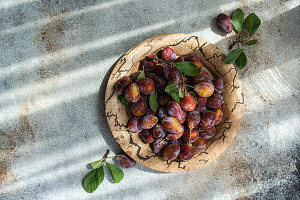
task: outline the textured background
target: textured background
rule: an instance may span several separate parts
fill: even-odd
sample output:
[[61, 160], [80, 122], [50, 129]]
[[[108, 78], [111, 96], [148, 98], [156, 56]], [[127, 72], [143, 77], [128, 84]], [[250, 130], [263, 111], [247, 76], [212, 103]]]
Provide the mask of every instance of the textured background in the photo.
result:
[[[298, 0], [235, 1], [231, 0], [215, 1], [181, 0], [165, 1], [155, 0], [151, 1], [125, 0], [92, 1], [68, 0], [62, 1], [36, 0], [1, 0], [0, 7], [0, 199], [221, 199], [299, 199], [300, 141], [300, 71], [299, 67], [300, 47], [300, 4]], [[175, 32], [190, 33], [203, 38], [216, 45], [226, 53], [231, 39], [223, 36], [215, 27], [214, 19], [221, 11], [229, 14], [239, 6], [247, 14], [254, 12], [261, 18], [262, 24], [255, 36], [260, 42], [254, 47], [245, 48], [248, 59], [247, 68], [240, 72], [245, 98], [245, 115], [237, 137], [228, 149], [216, 160], [197, 170], [186, 173], [159, 173], [138, 165], [133, 169], [125, 170], [124, 180], [118, 184], [114, 184], [111, 179], [106, 179], [94, 194], [86, 194], [81, 185], [82, 178], [89, 171], [85, 164], [100, 158], [108, 148], [117, 154], [120, 150], [112, 137], [105, 119], [103, 102], [106, 83], [111, 67], [120, 56], [135, 44], [149, 37], [159, 34]]]

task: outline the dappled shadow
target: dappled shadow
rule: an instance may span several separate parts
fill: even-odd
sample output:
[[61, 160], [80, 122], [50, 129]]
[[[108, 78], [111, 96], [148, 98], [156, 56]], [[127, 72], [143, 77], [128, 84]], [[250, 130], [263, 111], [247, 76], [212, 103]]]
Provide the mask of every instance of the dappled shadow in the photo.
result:
[[[246, 91], [246, 101], [248, 105], [264, 105], [255, 110], [250, 107], [239, 133], [230, 147], [215, 161], [193, 172], [176, 174], [169, 174], [157, 172], [139, 164], [133, 169], [124, 169], [125, 177], [120, 184], [112, 184], [105, 180], [96, 193], [86, 195], [81, 186], [82, 179], [87, 173], [86, 164], [101, 158], [107, 147], [116, 154], [122, 151], [113, 137], [106, 122], [104, 100], [107, 81], [116, 59], [135, 44], [149, 37], [159, 34], [173, 32], [199, 32], [210, 29], [217, 34], [214, 17], [222, 11], [220, 3], [216, 1], [205, 3], [201, 1], [170, 1], [166, 2], [156, 1], [111, 1], [95, 1], [72, 1], [65, 3], [54, 1], [29, 1], [3, 11], [0, 15], [6, 17], [0, 24], [4, 34], [0, 34], [1, 52], [1, 94], [11, 93], [0, 107], [3, 116], [11, 112], [20, 113], [19, 107], [23, 106], [29, 122], [34, 128], [36, 137], [33, 145], [25, 144], [18, 149], [17, 157], [10, 166], [16, 177], [16, 182], [10, 181], [1, 188], [7, 195], [7, 199], [23, 199], [92, 198], [135, 199], [154, 196], [154, 192], [162, 194], [161, 198], [175, 199], [196, 198], [200, 196], [209, 199], [222, 197], [226, 194], [230, 197], [245, 190], [259, 191], [253, 195], [264, 198], [268, 190], [272, 193], [277, 189], [276, 184], [282, 186], [293, 195], [295, 190], [286, 187], [282, 181], [292, 185], [297, 174], [292, 174], [295, 162], [299, 163], [298, 155], [295, 146], [299, 146], [299, 137], [291, 134], [297, 131], [297, 116], [299, 112], [295, 106], [298, 101], [294, 96], [287, 96], [276, 100], [259, 102], [255, 99], [248, 97], [253, 94]], [[293, 24], [299, 15], [299, 6], [286, 12], [279, 14], [270, 21], [265, 20], [256, 35], [261, 41], [256, 48], [249, 47], [249, 67], [242, 75], [246, 77], [276, 65], [281, 65], [298, 58], [299, 34]], [[0, 127], [8, 129], [18, 123], [17, 119], [6, 117], [10, 124], [2, 123]], [[114, 6], [99, 10], [88, 8], [106, 3]], [[226, 51], [226, 39], [224, 38], [215, 44]], [[267, 37], [271, 36], [277, 40], [281, 39], [279, 48]], [[52, 85], [41, 93], [37, 92], [36, 84], [41, 87]], [[254, 90], [255, 84], [250, 84], [245, 87], [250, 91]], [[16, 28], [14, 33], [5, 33], [11, 26]], [[16, 71], [4, 72], [12, 66], [16, 66]], [[254, 95], [261, 95], [258, 86]], [[222, 4], [232, 3], [232, 0], [226, 0]], [[43, 21], [52, 15], [52, 21]], [[16, 106], [11, 110], [6, 110], [8, 106]], [[291, 45], [295, 50], [287, 50]], [[289, 33], [295, 33], [290, 38]]]
[[109, 131], [103, 131], [101, 132], [103, 137], [105, 141], [113, 152], [116, 154], [118, 154], [122, 152], [122, 150], [121, 148], [112, 135], [112, 134], [109, 128], [106, 120], [105, 109], [105, 95], [107, 83], [110, 75], [114, 67], [119, 60], [119, 58], [108, 71], [103, 79], [98, 93], [97, 102], [97, 115], [98, 121], [102, 121], [101, 122], [105, 121], [107, 123], [99, 123], [100, 126], [101, 124], [101, 128], [103, 128], [103, 124], [105, 124], [105, 129]]

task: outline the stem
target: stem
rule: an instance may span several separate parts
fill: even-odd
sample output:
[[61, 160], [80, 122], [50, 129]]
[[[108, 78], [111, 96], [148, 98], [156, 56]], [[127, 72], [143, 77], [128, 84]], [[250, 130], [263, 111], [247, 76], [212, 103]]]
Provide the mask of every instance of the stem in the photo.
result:
[[192, 86], [185, 84], [187, 86], [191, 88], [194, 88], [194, 86]]
[[191, 133], [192, 129], [190, 128], [189, 140], [188, 144], [190, 144], [191, 137]]
[[239, 43], [243, 43], [245, 41], [237, 40], [239, 41], [235, 41], [229, 46], [229, 50], [231, 50], [235, 45]]
[[216, 88], [215, 91], [220, 94], [221, 94], [220, 91], [219, 92]]
[[165, 139], [162, 139], [159, 143], [160, 146], [161, 142], [165, 141]]
[[117, 156], [107, 156], [107, 158], [115, 158]]
[[158, 59], [146, 56], [147, 59], [154, 60], [165, 63], [173, 65], [172, 64], [172, 62], [165, 61], [161, 59]]
[[184, 93], [187, 93], [187, 89], [186, 89], [184, 80], [183, 73], [181, 73], [182, 83], [183, 85], [182, 86], [184, 89]]
[[123, 126], [122, 129], [121, 127], [119, 131], [129, 131], [129, 129], [125, 127], [125, 129]]
[[110, 152], [109, 148], [104, 155], [102, 159], [104, 164], [105, 161], [106, 163], [106, 158], [107, 158]]

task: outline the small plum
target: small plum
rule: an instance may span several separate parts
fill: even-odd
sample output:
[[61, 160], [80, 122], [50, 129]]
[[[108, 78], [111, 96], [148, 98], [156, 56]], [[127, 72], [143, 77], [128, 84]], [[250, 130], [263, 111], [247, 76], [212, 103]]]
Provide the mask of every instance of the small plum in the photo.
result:
[[154, 127], [158, 121], [158, 118], [156, 116], [152, 115], [147, 115], [143, 116], [140, 120], [140, 124], [143, 129], [150, 129]]
[[116, 157], [115, 157], [118, 162], [122, 167], [127, 168], [132, 168], [136, 165], [136, 161], [135, 161], [127, 155], [125, 154], [118, 154], [120, 155], [116, 155]]
[[209, 139], [213, 137], [216, 133], [216, 130], [214, 126], [211, 126], [211, 127], [203, 131], [202, 131], [199, 133], [201, 137], [203, 137], [205, 139]]
[[187, 111], [191, 111], [195, 109], [196, 105], [196, 102], [194, 96], [193, 96], [189, 93], [185, 93], [183, 98], [180, 99], [180, 104], [183, 110]]
[[153, 136], [156, 138], [164, 138], [166, 134], [166, 132], [163, 127], [159, 124], [156, 124], [154, 128], [153, 129]]
[[179, 144], [175, 142], [175, 143], [170, 144], [167, 146], [165, 148], [163, 152], [163, 159], [166, 160], [170, 161], [175, 160], [178, 156], [180, 152], [180, 148]]
[[154, 92], [155, 88], [155, 84], [153, 80], [149, 78], [141, 78], [135, 81], [135, 82], [138, 86], [140, 90], [141, 93], [147, 95], [149, 95]]
[[125, 91], [125, 96], [126, 100], [133, 103], [138, 101], [140, 97], [140, 92], [137, 84], [136, 83], [132, 83], [132, 85], [131, 83]]
[[134, 133], [142, 131], [142, 128], [140, 124], [139, 119], [138, 117], [133, 117], [129, 122], [127, 128], [128, 126], [128, 130], [131, 132], [136, 132]]
[[216, 125], [220, 123], [223, 117], [223, 112], [222, 107], [218, 107], [220, 108], [217, 108], [213, 110], [215, 113], [215, 121], [214, 125]]
[[152, 133], [152, 130], [146, 129], [142, 130], [139, 134], [139, 135], [145, 143], [152, 143], [155, 139]]
[[201, 119], [199, 125], [200, 130], [204, 130], [209, 128], [214, 125], [215, 119], [215, 113], [211, 111], [208, 111], [201, 114]]
[[130, 109], [131, 107], [131, 111], [134, 116], [140, 116], [144, 115], [147, 109], [147, 104], [143, 97], [141, 96], [139, 100], [136, 102], [131, 104]]
[[206, 139], [205, 139], [202, 137], [198, 137], [193, 144], [194, 150], [197, 151], [204, 148], [206, 145]]
[[152, 148], [155, 154], [157, 154], [161, 152], [161, 151], [168, 143], [165, 139], [159, 138], [155, 140], [152, 144]]
[[123, 77], [117, 81], [115, 89], [116, 94], [119, 95], [123, 94], [125, 91], [125, 90], [132, 82], [131, 78], [129, 76], [125, 76]]
[[162, 59], [165, 61], [175, 61], [176, 57], [176, 54], [173, 49], [172, 49], [168, 46], [167, 46], [163, 48], [162, 52], [161, 56], [162, 54]]
[[230, 17], [225, 14], [222, 13], [218, 15], [217, 18], [217, 24], [220, 29], [226, 33], [231, 33], [232, 31], [233, 26]]
[[195, 92], [196, 91], [199, 96], [204, 97], [211, 97], [209, 96], [213, 95], [214, 91], [214, 85], [210, 83], [206, 82], [202, 82], [198, 84], [197, 83], [194, 87]]
[[174, 134], [178, 133], [182, 133], [184, 132], [184, 128], [179, 122], [176, 118], [172, 117], [165, 117], [162, 121], [161, 123], [164, 129], [168, 132]]
[[181, 149], [180, 152], [179, 157], [180, 161], [183, 161], [184, 162], [189, 160], [192, 159], [192, 158], [194, 154], [194, 146], [193, 148], [192, 144], [184, 144]]

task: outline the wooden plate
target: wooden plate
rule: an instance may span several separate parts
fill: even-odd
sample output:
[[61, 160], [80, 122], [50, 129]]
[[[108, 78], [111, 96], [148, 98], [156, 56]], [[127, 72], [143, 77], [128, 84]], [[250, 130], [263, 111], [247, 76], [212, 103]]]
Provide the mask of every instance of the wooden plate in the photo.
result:
[[[233, 140], [238, 131], [244, 110], [244, 99], [241, 84], [235, 67], [224, 63], [225, 55], [217, 47], [203, 39], [187, 34], [176, 33], [170, 34], [160, 35], [147, 39], [133, 47], [121, 57], [115, 66], [111, 74], [107, 84], [105, 100], [105, 111], [108, 124], [114, 137], [124, 151], [131, 157], [138, 162], [149, 168], [160, 171], [167, 172], [182, 172], [192, 170], [198, 168], [215, 159], [226, 149]], [[219, 76], [223, 77], [224, 85], [223, 95], [225, 102], [223, 106], [224, 115], [221, 123], [216, 126], [217, 131], [216, 135], [212, 139], [208, 140], [206, 148], [196, 153], [190, 161], [186, 162], [167, 162], [152, 152], [150, 145], [142, 143], [137, 133], [131, 133], [124, 130], [129, 120], [125, 106], [119, 101], [117, 96], [114, 91], [114, 86], [117, 80], [124, 76], [129, 75], [138, 70], [139, 63], [145, 56], [156, 52], [168, 45], [174, 50], [177, 55], [182, 55], [193, 54], [199, 56], [203, 62], [206, 68], [210, 71], [213, 76]]]

